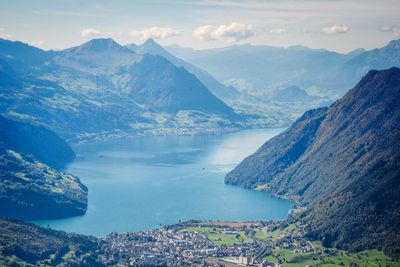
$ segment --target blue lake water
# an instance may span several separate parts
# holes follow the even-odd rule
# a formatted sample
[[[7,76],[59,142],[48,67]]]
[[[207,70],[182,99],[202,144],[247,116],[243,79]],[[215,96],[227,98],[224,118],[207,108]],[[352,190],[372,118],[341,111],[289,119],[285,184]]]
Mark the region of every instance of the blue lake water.
[[[283,129],[265,129],[261,130],[249,130],[231,134],[216,136],[184,136],[138,137],[134,140],[105,142],[74,147],[77,156],[76,160],[67,167],[66,171],[78,175],[89,189],[87,215],[58,220],[50,220],[35,222],[41,225],[72,232],[102,236],[112,232],[138,231],[156,228],[161,225],[172,224],[182,220],[196,219],[211,220],[262,220],[286,218],[288,211],[292,205],[289,201],[272,197],[269,193],[252,191],[224,184],[224,175],[245,157],[251,154],[268,139],[283,131]]]

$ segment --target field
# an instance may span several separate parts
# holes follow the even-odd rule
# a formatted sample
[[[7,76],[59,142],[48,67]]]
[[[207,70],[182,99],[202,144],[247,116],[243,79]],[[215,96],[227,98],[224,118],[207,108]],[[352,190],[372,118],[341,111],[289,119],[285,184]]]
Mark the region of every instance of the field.
[[[277,246],[273,248],[271,254],[264,257],[264,260],[271,262],[279,262],[286,267],[302,267],[307,265],[324,267],[343,266],[376,267],[400,267],[400,262],[395,262],[385,255],[381,251],[373,250],[364,251],[356,253],[351,253],[336,249],[327,249],[322,246],[320,242],[312,242],[311,246],[319,252],[297,252]],[[224,231],[224,228],[218,227],[207,227],[203,226],[186,228],[180,231],[192,232],[196,231],[205,233],[209,239],[217,245],[227,245],[227,246],[249,242],[253,240],[257,240],[262,242],[273,243],[285,235],[293,235],[298,233],[302,230],[295,224],[291,224],[283,228],[268,232],[258,229],[251,232],[247,231],[245,232],[238,229],[237,231]]]
[[[246,236],[244,232],[242,231],[233,232],[225,233],[222,228],[202,227],[189,227],[184,229],[181,231],[192,232],[196,231],[198,232],[202,232],[206,234],[208,239],[212,241],[214,244],[219,245],[224,245],[231,246],[229,245],[239,244],[252,241],[251,237]]]
[[[391,259],[383,254],[383,252],[375,250],[364,251],[357,253],[349,253],[335,249],[331,249],[329,253],[316,253],[312,252],[306,253],[295,253],[291,251],[282,249],[275,249],[272,254],[266,258],[267,261],[272,262],[277,262],[280,260],[283,266],[292,267],[302,267],[307,265],[327,267],[340,266],[349,266],[357,264],[360,267],[372,267],[381,266],[379,267],[391,266],[395,267],[400,266],[400,262],[391,261]]]

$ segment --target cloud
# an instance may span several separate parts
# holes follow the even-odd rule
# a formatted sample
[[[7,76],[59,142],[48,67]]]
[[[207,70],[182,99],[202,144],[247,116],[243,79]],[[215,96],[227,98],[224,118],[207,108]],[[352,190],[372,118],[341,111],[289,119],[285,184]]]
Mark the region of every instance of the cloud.
[[[216,35],[215,37],[215,32],[217,28],[217,27],[210,25],[199,26],[193,33],[193,36],[197,39],[201,40],[202,41],[213,40],[217,40]]]
[[[400,27],[396,26],[392,26],[384,25],[386,26],[381,26],[379,29],[380,31],[385,32],[389,32],[393,34],[394,36],[399,37],[400,37]]]
[[[4,28],[0,28],[0,38],[6,39],[10,39],[14,37],[10,34],[8,33],[7,33],[5,29]]]
[[[329,27],[325,27],[321,29],[322,33],[327,34],[340,34],[347,33],[349,30],[348,26],[344,25],[333,25]]]
[[[236,42],[250,37],[254,35],[251,25],[242,24],[242,23],[233,22],[229,25],[222,25],[218,26],[210,25],[206,25],[198,27],[193,33],[193,36],[197,39],[204,41],[215,40],[222,40],[230,42]]]
[[[144,40],[147,39],[151,38],[158,39],[163,39],[175,36],[177,36],[181,35],[182,31],[174,28],[150,27],[152,28],[147,28],[141,31],[131,31],[128,35],[139,37]]]
[[[100,31],[95,29],[89,28],[85,29],[84,28],[81,32],[81,36],[84,37],[91,37],[105,35]]]
[[[272,29],[271,28],[270,33],[275,34],[284,34],[288,31],[285,29]]]

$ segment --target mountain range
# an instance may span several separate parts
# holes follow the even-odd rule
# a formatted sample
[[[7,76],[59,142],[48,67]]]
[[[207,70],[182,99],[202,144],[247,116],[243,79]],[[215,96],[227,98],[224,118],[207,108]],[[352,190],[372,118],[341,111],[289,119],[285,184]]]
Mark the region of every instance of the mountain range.
[[[371,50],[358,49],[346,54],[334,52],[323,49],[312,49],[301,46],[293,46],[288,48],[246,44],[242,45],[234,45],[222,48],[195,50],[188,48],[182,48],[176,45],[166,47],[172,54],[206,70],[218,80],[227,85],[231,85],[243,92],[255,95],[264,95],[273,93],[277,90],[293,85],[299,86],[314,95],[327,96],[332,99],[336,99],[342,96],[359,81],[362,76],[372,69],[381,70],[395,66],[400,67],[400,40],[394,40],[384,47]]]
[[[77,140],[101,133],[118,134],[122,132],[142,133],[146,131],[158,130],[169,127],[174,128],[194,125],[201,128],[199,121],[204,121],[204,117],[213,118],[209,124],[203,125],[203,129],[219,129],[225,127],[241,128],[237,121],[242,120],[232,109],[208,90],[195,75],[173,64],[163,57],[149,54],[138,54],[110,39],[95,39],[79,46],[60,51],[44,51],[20,42],[0,40],[0,112],[10,117],[33,123],[40,123],[64,137]],[[182,117],[187,119],[183,122]]]
[[[218,49],[200,50],[182,49],[176,46],[162,47],[150,38],[140,46],[134,44],[123,46],[110,39],[94,39],[79,46],[59,51],[46,51],[21,43],[1,39],[0,44],[0,114],[30,123],[43,125],[70,141],[76,142],[110,136],[169,134],[174,129],[180,129],[177,134],[213,133],[236,130],[248,127],[280,126],[291,122],[307,109],[329,105],[331,100],[343,95],[359,77],[372,67],[398,66],[399,41],[393,41],[386,47],[370,51],[358,50],[344,54],[298,46],[286,48],[246,45],[236,45]]]
[[[319,239],[327,246],[334,246],[350,250],[359,250],[369,248],[383,249],[390,255],[400,257],[400,234],[397,222],[400,221],[399,199],[400,189],[400,134],[399,130],[400,120],[400,69],[393,68],[380,71],[373,70],[368,72],[356,86],[330,107],[311,110],[305,113],[289,128],[281,134],[268,141],[252,155],[247,158],[226,176],[225,182],[251,188],[265,188],[278,196],[290,198],[311,209],[302,217],[308,224],[308,232],[311,237]]]

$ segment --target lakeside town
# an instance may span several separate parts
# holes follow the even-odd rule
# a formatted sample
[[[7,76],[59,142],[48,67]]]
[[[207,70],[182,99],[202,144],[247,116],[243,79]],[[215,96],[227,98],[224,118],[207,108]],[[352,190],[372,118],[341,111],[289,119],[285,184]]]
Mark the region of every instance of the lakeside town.
[[[230,266],[242,265],[249,266],[268,266],[261,258],[269,249],[264,242],[260,239],[261,235],[258,229],[267,229],[271,227],[273,223],[253,222],[246,223],[212,222],[208,222],[190,221],[154,230],[134,233],[113,233],[107,236],[105,239],[111,251],[106,254],[108,258],[102,260],[105,261],[117,261],[122,264],[128,264],[132,266],[185,266],[189,265],[202,266],[223,266],[226,264]],[[249,238],[252,234],[255,238]]]
[[[353,254],[335,249],[324,248],[320,243],[306,239],[306,234],[300,222],[289,223],[276,221],[234,222],[189,221],[153,230],[131,233],[113,233],[102,239],[105,243],[102,259],[103,263],[125,266],[257,266],[261,267],[298,266],[327,266],[331,265],[342,266],[400,266],[398,262],[392,262],[380,251],[366,251]]]

